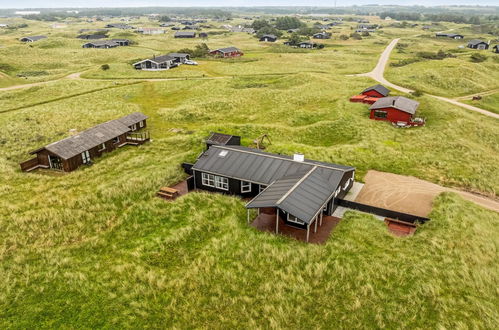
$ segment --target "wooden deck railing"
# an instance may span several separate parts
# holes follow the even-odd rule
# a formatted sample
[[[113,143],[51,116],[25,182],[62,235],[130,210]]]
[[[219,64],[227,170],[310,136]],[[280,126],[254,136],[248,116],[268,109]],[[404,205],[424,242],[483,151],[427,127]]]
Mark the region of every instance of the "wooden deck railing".
[[[20,164],[21,169],[22,171],[26,171],[33,168],[37,167],[39,165],[38,158],[36,157],[29,160],[25,161],[21,163]]]
[[[142,143],[146,141],[150,140],[150,135],[149,131],[143,131],[141,132],[131,132],[127,134],[126,138],[127,142],[131,142]]]

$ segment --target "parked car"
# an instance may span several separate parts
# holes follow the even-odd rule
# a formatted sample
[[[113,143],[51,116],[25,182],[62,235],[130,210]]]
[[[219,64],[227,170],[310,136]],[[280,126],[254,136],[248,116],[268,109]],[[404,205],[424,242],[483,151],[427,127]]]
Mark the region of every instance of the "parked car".
[[[195,61],[190,60],[186,60],[184,63],[184,64],[189,65],[197,65],[199,64]]]

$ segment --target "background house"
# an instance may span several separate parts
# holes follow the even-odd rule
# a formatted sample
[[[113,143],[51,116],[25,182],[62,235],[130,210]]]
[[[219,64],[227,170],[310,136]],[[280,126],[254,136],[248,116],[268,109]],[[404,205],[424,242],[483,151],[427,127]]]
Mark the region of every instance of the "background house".
[[[133,135],[131,133],[146,127],[146,119],[149,118],[140,112],[136,112],[124,117],[103,123],[86,130],[78,134],[50,144],[31,152],[36,157],[20,164],[22,171],[30,171],[37,168],[46,168],[68,172],[72,171],[85,164],[90,164],[93,159],[126,144],[138,145],[150,139],[148,134]]]
[[[176,66],[174,57],[167,55],[160,56],[156,56],[150,59],[146,59],[139,62],[133,64],[134,68],[138,70],[154,71],[167,70],[172,67]]]
[[[485,50],[489,48],[489,44],[486,42],[481,40],[475,39],[469,41],[467,47],[472,49]]]
[[[176,31],[174,35],[175,38],[194,38],[196,37],[196,33],[195,32],[185,31]]]
[[[388,121],[397,124],[411,125],[416,126],[417,124],[414,117],[416,111],[419,106],[419,102],[407,98],[402,96],[395,96],[393,97],[383,97],[378,99],[375,103],[370,106],[370,119]]]
[[[237,57],[244,55],[242,51],[235,47],[225,47],[227,48],[223,48],[212,50],[208,53],[213,56],[220,57],[224,58]]]
[[[277,36],[270,34],[266,34],[268,35],[264,35],[258,40],[261,42],[274,42],[278,40]]]
[[[24,37],[19,40],[22,42],[34,42],[47,38],[46,36],[41,35],[39,36],[32,36]]]

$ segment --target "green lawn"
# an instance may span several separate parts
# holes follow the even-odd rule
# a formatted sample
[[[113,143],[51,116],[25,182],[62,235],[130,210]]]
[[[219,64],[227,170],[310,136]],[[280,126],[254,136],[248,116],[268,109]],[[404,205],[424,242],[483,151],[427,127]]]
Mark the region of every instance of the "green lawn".
[[[359,181],[371,169],[407,175],[497,198],[499,187],[499,133],[496,120],[422,95],[418,115],[428,119],[425,128],[397,129],[388,124],[369,120],[367,105],[348,102],[349,98],[374,82],[345,74],[369,71],[396,30],[387,28],[382,34],[358,41],[329,40],[326,49],[301,53],[280,53],[245,34],[215,37],[213,45],[240,44],[247,53],[240,61],[202,60],[197,68],[184,66],[161,73],[138,72],[120,62],[151,53],[138,48],[117,49],[118,57],[92,50],[92,57],[84,57],[82,49],[68,50],[67,46],[49,53],[33,47],[38,57],[47,55],[53,64],[65,52],[77,52],[78,56],[60,59],[62,68],[50,72],[50,78],[88,68],[85,77],[110,78],[102,80],[63,80],[0,94],[0,279],[0,328],[152,328],[163,327],[190,328],[494,328],[499,321],[497,306],[499,214],[479,207],[453,194],[442,194],[434,204],[430,221],[409,238],[391,237],[382,221],[361,213],[348,212],[324,246],[311,245],[254,230],[246,224],[245,202],[238,198],[206,193],[191,193],[170,204],[154,196],[159,187],[176,183],[186,177],[179,164],[194,161],[203,147],[203,139],[211,130],[241,135],[245,145],[264,132],[272,136],[269,151],[290,154],[298,151],[313,159],[356,166]],[[21,173],[18,163],[29,158],[29,151],[67,136],[71,129],[81,130],[137,110],[149,115],[148,127],[153,141],[139,147],[126,146],[95,160],[95,164],[64,175],[51,175],[46,172]],[[148,82],[130,79],[204,76],[224,78],[207,80],[192,79]],[[4,55],[22,47],[14,44],[0,50]],[[177,50],[181,44],[177,39],[170,49],[158,44],[162,51]],[[140,46],[152,47],[156,42],[140,39]],[[108,72],[98,69],[103,62],[112,64]],[[70,28],[75,30],[85,25],[79,22]],[[494,94],[489,104],[499,104]]]
[[[499,93],[494,93],[494,94],[483,96],[481,100],[477,101],[467,100],[465,100],[462,102],[472,105],[488,110],[492,112],[499,113]]]

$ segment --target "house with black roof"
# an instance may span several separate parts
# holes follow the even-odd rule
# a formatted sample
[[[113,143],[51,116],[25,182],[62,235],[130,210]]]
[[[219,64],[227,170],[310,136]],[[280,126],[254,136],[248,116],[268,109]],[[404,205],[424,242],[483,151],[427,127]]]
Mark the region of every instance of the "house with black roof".
[[[96,40],[103,39],[107,38],[107,35],[103,34],[84,34],[77,36],[78,39],[89,40]]]
[[[274,42],[278,40],[277,36],[270,34],[265,34],[267,35],[263,35],[259,40],[261,42]]]
[[[175,38],[194,38],[196,37],[196,33],[195,32],[177,31],[174,35]]]
[[[117,24],[113,23],[109,24],[108,24],[104,27],[108,28],[125,29],[123,30],[130,29],[134,29],[134,27],[126,24],[122,24],[118,23]]]
[[[146,59],[133,64],[134,68],[138,70],[152,71],[156,71],[167,70],[178,65],[174,62],[177,60],[173,57],[168,55],[162,55],[160,56],[155,56],[150,59]]]
[[[464,36],[460,34],[448,33],[436,33],[436,37],[445,38],[449,38],[457,40],[463,39],[464,37]]]
[[[489,48],[489,44],[486,42],[481,40],[475,39],[469,41],[467,47],[472,49],[485,50]]]
[[[45,36],[41,35],[39,36],[30,36],[21,38],[20,41],[23,42],[29,43],[37,41],[48,38]]]
[[[266,212],[270,209],[276,212],[276,228],[281,219],[288,225],[307,230],[307,242],[309,237],[310,227],[319,223],[324,215],[332,215],[340,199],[344,197],[353,185],[355,173],[355,168],[341,165],[305,159],[303,155],[299,154],[288,156],[270,153],[246,147],[234,145],[212,145],[201,154],[191,169],[194,182],[194,189],[198,189],[241,196],[245,198],[252,198],[247,204],[249,222],[249,209],[257,209]]]
[[[493,52],[495,53],[499,53],[499,45],[495,45],[493,48]]]
[[[170,54],[166,54],[174,59],[174,63],[179,64],[184,64],[185,62],[190,60],[190,55],[186,53],[168,53]]]
[[[319,32],[321,33],[317,33],[313,35],[313,38],[316,39],[330,39],[331,37],[331,35],[329,33],[325,32]]]
[[[20,164],[22,171],[29,171],[40,168],[52,169],[67,172],[73,171],[82,165],[90,165],[93,159],[102,156],[105,152],[109,152],[127,144],[136,145],[142,144],[149,140],[149,133],[146,131],[139,131],[146,127],[147,116],[140,112],[136,112],[129,115],[97,125],[80,133],[42,147],[31,152],[36,157]]]

